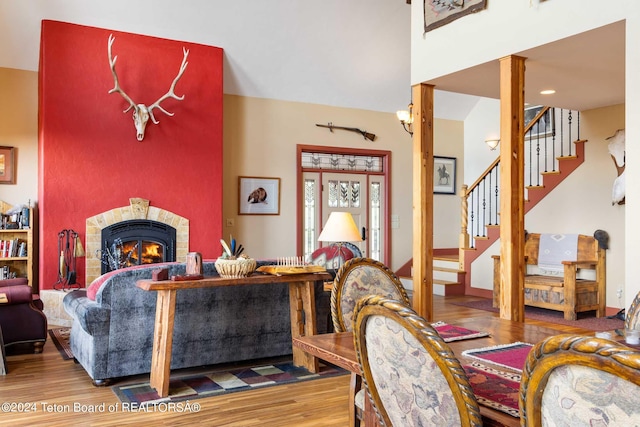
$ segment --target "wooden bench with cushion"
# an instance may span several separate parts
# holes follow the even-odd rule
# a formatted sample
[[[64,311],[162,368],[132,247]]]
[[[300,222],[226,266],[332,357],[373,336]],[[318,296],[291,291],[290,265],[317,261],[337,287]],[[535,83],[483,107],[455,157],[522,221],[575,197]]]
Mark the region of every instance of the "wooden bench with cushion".
[[[532,274],[528,271],[538,266],[540,240],[541,234],[535,233],[530,233],[526,235],[525,246],[525,278],[524,301],[525,305],[560,311],[564,312],[564,320],[576,320],[577,313],[596,310],[596,317],[605,317],[606,287],[606,243],[599,242],[595,237],[584,235],[577,235],[577,252],[575,261],[562,261],[563,271],[557,275],[549,275],[542,273]],[[499,307],[500,277],[500,256],[493,256],[494,262],[494,307]],[[591,277],[585,277],[579,274],[580,270],[591,270]],[[606,232],[598,231],[606,236]]]

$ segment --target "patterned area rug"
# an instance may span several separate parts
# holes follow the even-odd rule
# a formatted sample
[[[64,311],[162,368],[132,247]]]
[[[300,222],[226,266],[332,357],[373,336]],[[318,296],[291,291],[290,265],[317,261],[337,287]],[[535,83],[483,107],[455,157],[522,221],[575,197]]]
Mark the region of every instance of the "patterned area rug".
[[[340,375],[345,375],[349,372],[334,366],[320,364],[320,372],[315,374],[301,367],[296,367],[290,362],[233,369],[224,371],[213,371],[171,379],[169,387],[169,396],[161,399],[156,391],[150,387],[149,382],[112,387],[113,391],[121,402],[140,404],[153,404],[191,400],[259,388],[332,377]]]
[[[562,312],[534,307],[525,306],[525,319],[532,319],[581,328],[596,331],[608,331],[624,328],[624,321],[616,318],[611,319],[606,317],[596,318],[595,315],[588,312],[578,313],[578,320],[573,321],[565,320]],[[499,312],[497,308],[492,307],[492,299],[482,299],[482,300],[459,302],[453,302],[451,304],[477,309],[494,312]]]
[[[514,417],[519,418],[518,396],[521,378],[520,374],[505,372],[475,362],[470,365],[463,366],[477,400],[479,404],[504,412]]]
[[[49,329],[48,332],[51,339],[61,355],[64,360],[69,360],[74,358],[70,348],[69,343],[70,328],[56,328],[54,329]]]
[[[484,361],[490,362],[499,366],[516,370],[522,372],[527,356],[533,345],[528,343],[517,342],[508,344],[494,346],[467,350],[463,351],[461,355],[468,357]]]
[[[489,333],[487,332],[478,331],[452,325],[450,325],[442,321],[440,321],[431,324],[445,342],[449,342],[461,340],[470,339],[489,336]]]

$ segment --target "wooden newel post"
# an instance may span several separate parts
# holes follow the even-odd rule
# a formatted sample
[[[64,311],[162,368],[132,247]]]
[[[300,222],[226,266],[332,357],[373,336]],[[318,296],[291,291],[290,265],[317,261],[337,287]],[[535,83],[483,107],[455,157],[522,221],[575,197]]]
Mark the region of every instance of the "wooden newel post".
[[[467,230],[468,226],[468,200],[467,193],[468,187],[466,184],[462,184],[459,194],[461,199],[461,228],[459,238],[459,267],[462,271],[464,268],[464,257],[465,249],[469,249],[469,235]]]
[[[459,241],[459,249],[468,249],[469,245],[469,235],[467,231],[468,223],[468,209],[467,192],[468,186],[464,183],[461,188],[459,193],[461,200],[461,227]]]

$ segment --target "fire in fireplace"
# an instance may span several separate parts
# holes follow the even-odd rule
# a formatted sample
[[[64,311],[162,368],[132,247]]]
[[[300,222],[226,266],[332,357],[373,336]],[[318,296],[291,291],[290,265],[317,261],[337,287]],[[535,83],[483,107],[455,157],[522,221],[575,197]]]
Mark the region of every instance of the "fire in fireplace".
[[[102,229],[102,254],[110,253],[113,257],[114,243],[121,243],[118,248],[120,251],[118,263],[120,268],[135,265],[175,261],[176,257],[176,229],[170,225],[150,220],[128,220],[111,225]],[[109,262],[102,262],[102,274],[116,268]]]

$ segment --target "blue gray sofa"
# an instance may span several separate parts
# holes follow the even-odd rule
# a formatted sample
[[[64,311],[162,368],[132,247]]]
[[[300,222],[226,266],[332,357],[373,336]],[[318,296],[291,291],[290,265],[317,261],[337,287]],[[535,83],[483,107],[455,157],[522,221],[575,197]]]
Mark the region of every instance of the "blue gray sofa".
[[[171,369],[175,369],[288,355],[292,353],[289,307],[288,283],[277,283],[270,285],[251,285],[181,290],[177,296]],[[185,274],[185,263],[167,263],[125,268],[98,277],[87,289],[71,291],[63,300],[65,310],[73,319],[70,337],[70,346],[75,358],[85,369],[96,385],[107,385],[117,378],[150,372],[157,293],[139,289],[136,285],[137,280],[151,278],[153,270],[167,265],[170,276]],[[328,332],[325,320],[330,312],[329,294],[323,291],[322,281],[315,285],[317,323],[318,333]],[[217,275],[213,261],[203,261],[203,271],[206,276]],[[269,262],[257,262],[262,266]]]

